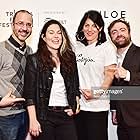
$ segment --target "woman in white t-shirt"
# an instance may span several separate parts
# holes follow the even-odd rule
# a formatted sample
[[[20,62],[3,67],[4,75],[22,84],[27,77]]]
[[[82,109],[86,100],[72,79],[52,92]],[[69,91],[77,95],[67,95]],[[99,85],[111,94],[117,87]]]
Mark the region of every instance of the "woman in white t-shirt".
[[[80,99],[81,110],[79,114],[75,117],[76,127],[77,125],[78,140],[107,140],[108,138],[107,130],[108,126],[108,117],[109,103],[109,99],[107,95],[107,90],[110,86],[112,82],[114,76],[114,70],[116,62],[116,54],[115,49],[110,43],[106,41],[106,36],[104,30],[104,22],[102,17],[100,13],[92,10],[85,13],[81,21],[76,34],[77,44],[77,46],[75,46],[75,50],[78,68],[79,77],[80,83],[80,88],[82,92],[81,101]]]

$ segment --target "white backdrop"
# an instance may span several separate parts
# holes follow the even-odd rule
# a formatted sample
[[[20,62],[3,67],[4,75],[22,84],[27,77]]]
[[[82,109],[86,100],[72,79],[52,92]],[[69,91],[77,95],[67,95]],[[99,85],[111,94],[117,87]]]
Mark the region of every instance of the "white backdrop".
[[[25,9],[33,13],[33,15],[34,23],[32,36],[28,40],[28,44],[32,47],[35,52],[37,48],[37,44],[38,40],[40,31],[45,21],[49,18],[54,18],[60,21],[66,28],[73,42],[75,42],[75,33],[79,24],[80,21],[84,13],[89,10],[93,9],[100,11],[104,19],[106,27],[105,31],[107,32],[107,27],[110,22],[115,19],[117,19],[123,17],[127,19],[130,23],[131,27],[131,31],[132,39],[135,44],[140,45],[140,15],[138,11],[139,7],[139,0],[127,1],[129,0],[68,0],[35,0],[4,0],[0,0],[1,3],[0,8],[0,41],[2,41],[8,38],[11,34],[11,29],[10,24],[12,17],[16,10]],[[112,140],[117,140],[116,135],[116,129],[117,128],[112,125],[110,119],[111,121],[110,114],[109,116],[109,139]]]

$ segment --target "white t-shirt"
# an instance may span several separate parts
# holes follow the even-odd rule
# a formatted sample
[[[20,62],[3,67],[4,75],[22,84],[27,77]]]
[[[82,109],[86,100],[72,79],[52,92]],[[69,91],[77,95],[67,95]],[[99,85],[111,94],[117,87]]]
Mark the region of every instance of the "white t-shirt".
[[[75,50],[77,62],[79,76],[80,88],[83,89],[92,89],[92,90],[96,89],[100,89],[101,86],[104,80],[104,67],[112,64],[116,64],[116,51],[112,44],[109,42],[102,43],[101,45],[96,46],[95,47],[96,43],[91,44],[87,46],[84,46],[82,43],[78,42],[77,43],[77,47],[76,45]],[[104,111],[109,110],[109,99],[107,98],[103,100],[104,99],[97,99],[87,100],[81,95],[80,104],[81,106],[81,110],[97,112],[100,111]]]
[[[63,77],[62,76],[60,72],[60,66],[58,67],[57,68],[53,74],[52,72],[53,78],[53,82],[52,86],[51,91],[49,102],[49,106],[68,106],[68,103],[66,94],[66,90]]]

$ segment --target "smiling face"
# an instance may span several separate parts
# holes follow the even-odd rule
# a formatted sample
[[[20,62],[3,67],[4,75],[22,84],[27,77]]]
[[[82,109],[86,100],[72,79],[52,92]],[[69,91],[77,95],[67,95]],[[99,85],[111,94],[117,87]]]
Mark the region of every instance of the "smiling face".
[[[110,34],[112,42],[116,45],[117,48],[122,48],[126,47],[130,44],[131,40],[130,31],[129,33],[127,26],[123,23],[121,22],[117,22],[117,24],[116,22],[112,28],[111,27]]]
[[[44,34],[43,39],[46,43],[49,50],[50,51],[53,53],[54,52],[58,52],[58,50],[60,47],[62,43],[62,32],[58,24],[51,24],[47,29],[45,35]]]
[[[29,13],[25,12],[21,12],[17,13],[17,14],[14,21],[13,20],[12,27],[13,33],[12,35],[14,38],[19,44],[23,44],[27,38],[31,35],[32,31],[32,23],[33,25],[32,17]]]
[[[87,19],[83,27],[83,30],[81,31],[83,31],[89,45],[90,44],[91,44],[95,42],[96,40],[97,42],[98,36],[98,35],[101,29],[100,29],[98,25],[94,23],[91,19],[87,18]]]

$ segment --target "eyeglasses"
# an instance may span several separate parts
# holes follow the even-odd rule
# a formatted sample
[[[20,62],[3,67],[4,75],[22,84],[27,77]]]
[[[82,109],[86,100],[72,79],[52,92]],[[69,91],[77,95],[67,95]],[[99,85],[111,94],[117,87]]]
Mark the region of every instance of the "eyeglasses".
[[[26,25],[27,28],[30,28],[34,26],[30,23],[25,23],[21,21],[19,22],[13,24],[15,24],[22,28],[23,27]]]

